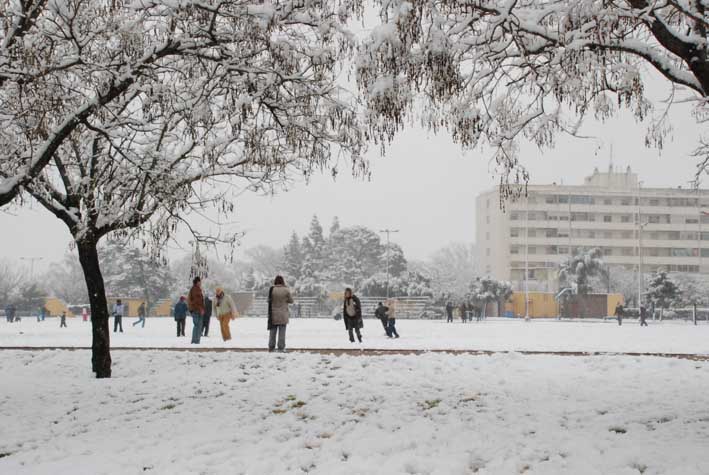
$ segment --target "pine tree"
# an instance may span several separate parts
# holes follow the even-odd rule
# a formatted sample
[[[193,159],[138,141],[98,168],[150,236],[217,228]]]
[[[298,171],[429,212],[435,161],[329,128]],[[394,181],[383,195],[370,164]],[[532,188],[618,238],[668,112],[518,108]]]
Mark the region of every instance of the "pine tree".
[[[294,231],[291,235],[289,242],[284,249],[284,264],[283,266],[288,278],[298,280],[301,276],[303,261],[303,250],[298,236]]]
[[[676,302],[681,296],[681,291],[677,284],[668,276],[667,272],[659,270],[652,278],[647,288],[646,294],[648,299],[655,303],[656,306],[662,309],[665,309]]]
[[[304,260],[308,261],[312,269],[312,276],[319,276],[324,273],[326,264],[327,244],[323,233],[323,229],[316,215],[314,215],[311,221],[309,233],[307,236],[311,246],[309,250],[309,254],[304,254]]]

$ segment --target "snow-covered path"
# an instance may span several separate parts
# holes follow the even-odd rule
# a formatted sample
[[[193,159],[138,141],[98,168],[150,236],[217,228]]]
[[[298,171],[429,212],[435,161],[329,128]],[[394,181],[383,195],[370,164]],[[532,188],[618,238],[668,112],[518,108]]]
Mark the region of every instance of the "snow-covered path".
[[[395,340],[386,339],[379,321],[367,319],[364,330],[364,348],[381,349],[415,349],[419,350],[452,349],[466,350],[618,352],[709,354],[709,326],[704,322],[697,326],[682,322],[650,323],[650,327],[640,328],[635,321],[628,321],[620,328],[614,321],[602,322],[533,321],[528,323],[523,321],[502,319],[468,324],[421,320],[398,320],[397,325],[402,338]],[[67,329],[60,329],[58,319],[52,319],[39,323],[29,318],[17,323],[0,322],[0,347],[17,346],[42,347],[89,347],[91,343],[90,323],[70,318]],[[149,318],[145,328],[132,327],[133,318],[124,321],[124,333],[111,333],[112,345],[118,347],[190,347],[191,320],[187,324],[187,338],[176,339],[174,320]],[[329,319],[292,319],[288,327],[287,345],[292,348],[353,348],[347,338],[343,323]],[[266,323],[264,319],[242,318],[232,323],[233,340],[225,344],[219,336],[218,321],[212,320],[211,337],[202,340],[201,347],[214,347],[265,348],[267,341]]]
[[[432,354],[413,356],[338,357],[307,354],[122,352],[114,367],[116,378],[96,381],[88,371],[89,351],[0,352],[0,474],[184,474],[284,474],[289,473],[348,474],[673,474],[709,474],[709,363],[647,357],[607,356],[571,358],[509,354],[490,356]]]

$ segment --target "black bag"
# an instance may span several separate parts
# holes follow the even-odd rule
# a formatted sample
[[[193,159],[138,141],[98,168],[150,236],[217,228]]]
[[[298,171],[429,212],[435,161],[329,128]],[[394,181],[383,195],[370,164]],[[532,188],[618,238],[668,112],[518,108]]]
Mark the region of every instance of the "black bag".
[[[268,315],[267,330],[270,330],[269,331],[274,327],[272,321],[272,298],[273,288],[275,287],[271,286],[269,290],[268,299]]]

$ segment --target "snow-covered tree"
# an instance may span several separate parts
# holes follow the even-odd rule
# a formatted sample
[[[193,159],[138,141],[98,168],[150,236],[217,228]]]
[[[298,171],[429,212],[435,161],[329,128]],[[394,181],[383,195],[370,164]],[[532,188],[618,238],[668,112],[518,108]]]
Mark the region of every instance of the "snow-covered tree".
[[[45,305],[45,300],[47,296],[46,290],[36,281],[26,281],[20,288],[16,298],[16,305],[18,309],[31,312],[38,312],[41,307]]]
[[[385,271],[384,249],[376,232],[363,226],[353,226],[340,229],[330,237],[331,245],[330,261],[328,268],[330,279],[357,287],[366,279],[378,272]]]
[[[303,251],[300,240],[297,234],[293,232],[288,243],[284,249],[283,254],[283,268],[286,274],[290,277],[296,279],[300,278],[303,265]]]
[[[487,305],[494,302],[497,303],[499,312],[504,307],[504,303],[512,296],[513,292],[511,283],[504,281],[500,281],[488,277],[479,279],[470,284],[470,289],[468,295],[468,299],[479,304],[484,318],[487,309]]]
[[[26,282],[28,280],[25,272],[18,266],[17,266],[7,259],[0,259],[0,305],[4,306],[15,299]]]
[[[129,233],[159,249],[181,224],[189,225],[190,212],[213,207],[225,215],[234,211],[231,192],[240,189],[275,190],[293,174],[306,175],[326,167],[334,153],[350,156],[354,173],[365,171],[366,163],[360,158],[365,139],[347,92],[337,85],[336,59],[345,57],[353,46],[345,27],[350,14],[358,11],[357,2],[342,4],[286,1],[271,5],[254,5],[235,0],[222,0],[217,8],[198,1],[171,2],[158,0],[144,4],[88,2],[10,2],[8,29],[2,29],[0,59],[0,204],[6,203],[22,189],[66,224],[75,241],[89,291],[93,332],[93,368],[98,377],[110,377],[108,313],[97,249],[100,240],[111,233],[122,239]],[[206,236],[191,228],[197,242],[233,241],[233,236]]]
[[[264,278],[273,279],[279,271],[284,260],[284,251],[264,245],[258,245],[244,251],[244,260],[238,263],[238,267],[247,266],[247,269],[254,279],[259,278]],[[297,236],[295,241],[299,248]],[[250,287],[244,286],[245,289]]]
[[[585,116],[603,120],[626,108],[640,121],[653,116],[653,107],[646,97],[644,69],[654,69],[672,85],[681,87],[683,94],[673,93],[670,99],[695,100],[695,116],[704,121],[709,90],[709,54],[706,46],[709,12],[705,1],[595,0],[535,0],[504,2],[484,0],[379,0],[381,25],[374,28],[358,54],[358,83],[368,105],[373,137],[384,143],[415,117],[434,131],[447,128],[455,141],[469,148],[485,143],[497,151],[495,156],[502,185],[526,181],[527,174],[518,157],[520,137],[544,147],[552,147],[559,133],[577,134]],[[640,138],[647,144],[661,146],[671,127],[664,113],[649,122],[648,136]],[[514,186],[502,191],[519,192]]]
[[[52,263],[49,268],[43,279],[47,286],[47,290],[54,296],[69,304],[86,304],[88,301],[88,294],[81,266],[75,251],[65,253],[61,261]]]
[[[645,295],[651,301],[658,307],[662,309],[666,309],[677,302],[681,297],[682,292],[677,284],[671,279],[666,271],[659,270],[651,279],[647,287]]]
[[[390,276],[389,281],[389,293],[391,297],[433,296],[433,290],[431,289],[430,280],[419,272],[411,271],[405,271],[396,276]],[[361,294],[365,296],[380,297],[385,297],[387,289],[387,276],[385,272],[379,272],[365,279],[358,288]]]
[[[422,264],[427,270],[426,274],[430,277],[432,288],[444,299],[452,297],[454,301],[462,298],[469,290],[470,283],[476,277],[475,256],[475,249],[473,244],[459,242],[450,244],[436,251]]]
[[[605,265],[602,259],[602,251],[598,248],[594,248],[576,255],[562,264],[559,273],[559,277],[561,286],[572,288],[576,294],[584,295],[589,293],[593,290],[589,281],[591,277],[605,274]]]
[[[314,274],[318,274],[324,269],[327,252],[327,244],[323,233],[323,229],[316,215],[314,215],[311,221],[308,235],[307,236],[310,245],[306,253],[304,252],[304,259],[314,270]]]
[[[386,261],[388,258],[389,273],[391,277],[396,277],[407,271],[408,264],[402,248],[397,243],[391,243],[388,245],[383,243],[382,250],[382,258],[386,265]]]
[[[101,260],[106,289],[109,294],[115,297],[137,298],[145,300],[148,310],[160,299],[169,297],[175,280],[174,276],[165,262],[157,262],[148,255],[145,251],[125,242],[113,240],[109,242],[99,250]]]

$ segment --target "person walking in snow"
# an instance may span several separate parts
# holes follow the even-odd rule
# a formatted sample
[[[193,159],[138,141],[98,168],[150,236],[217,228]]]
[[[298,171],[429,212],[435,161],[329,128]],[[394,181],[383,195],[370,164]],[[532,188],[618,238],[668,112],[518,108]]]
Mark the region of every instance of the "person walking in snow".
[[[446,305],[447,324],[448,323],[452,323],[453,321],[453,313],[454,307],[452,303],[453,302],[448,301]]]
[[[63,311],[60,318],[60,328],[67,328],[66,319],[66,311]]]
[[[615,308],[615,312],[614,313],[618,322],[618,326],[622,326],[622,321],[624,314],[624,309],[620,302],[618,302]]]
[[[188,309],[184,296],[181,296],[177,304],[175,305],[173,313],[177,326],[177,337],[185,336],[185,326]]]
[[[113,307],[112,312],[114,319],[114,334],[120,327],[120,332],[123,332],[122,319],[125,314],[125,306],[122,302],[121,299],[117,299],[117,300]]]
[[[193,285],[188,295],[187,304],[193,320],[193,327],[191,344],[199,344],[201,340],[203,324],[203,317],[205,312],[204,301],[204,295],[201,286],[201,278],[198,276],[193,279]]]
[[[358,341],[362,344],[362,336],[360,331],[363,327],[363,322],[361,304],[360,300],[353,292],[351,288],[346,288],[344,293],[343,310],[343,316],[345,327],[348,332],[350,342],[355,342],[355,340],[353,332],[356,333]]]
[[[204,301],[204,307],[205,309],[203,319],[203,336],[208,337],[210,322],[213,311],[213,302],[205,292]]]
[[[387,325],[387,315],[388,307],[384,306],[380,301],[375,311],[375,317],[381,321],[384,331],[388,336]]]
[[[141,302],[141,304],[138,309],[138,320],[131,325],[135,326],[141,323],[142,323],[142,328],[146,327],[145,326],[146,316],[146,306],[144,302]]]
[[[399,338],[399,335],[396,329],[396,301],[392,300],[387,301],[387,335],[391,338]]]
[[[239,316],[239,314],[235,304],[231,296],[225,294],[223,288],[217,287],[215,294],[215,299],[213,304],[215,317],[220,321],[220,330],[224,342],[231,340],[230,325],[229,327],[230,322]]]
[[[646,319],[647,317],[647,313],[646,309],[644,305],[641,305],[639,314],[640,326],[648,326]]]
[[[268,302],[268,321],[267,328],[269,332],[269,339],[268,346],[269,352],[273,352],[276,348],[276,338],[278,352],[284,352],[286,344],[286,328],[289,321],[289,305],[294,302],[290,289],[286,286],[283,276],[277,275],[274,281],[274,285],[269,289]]]

